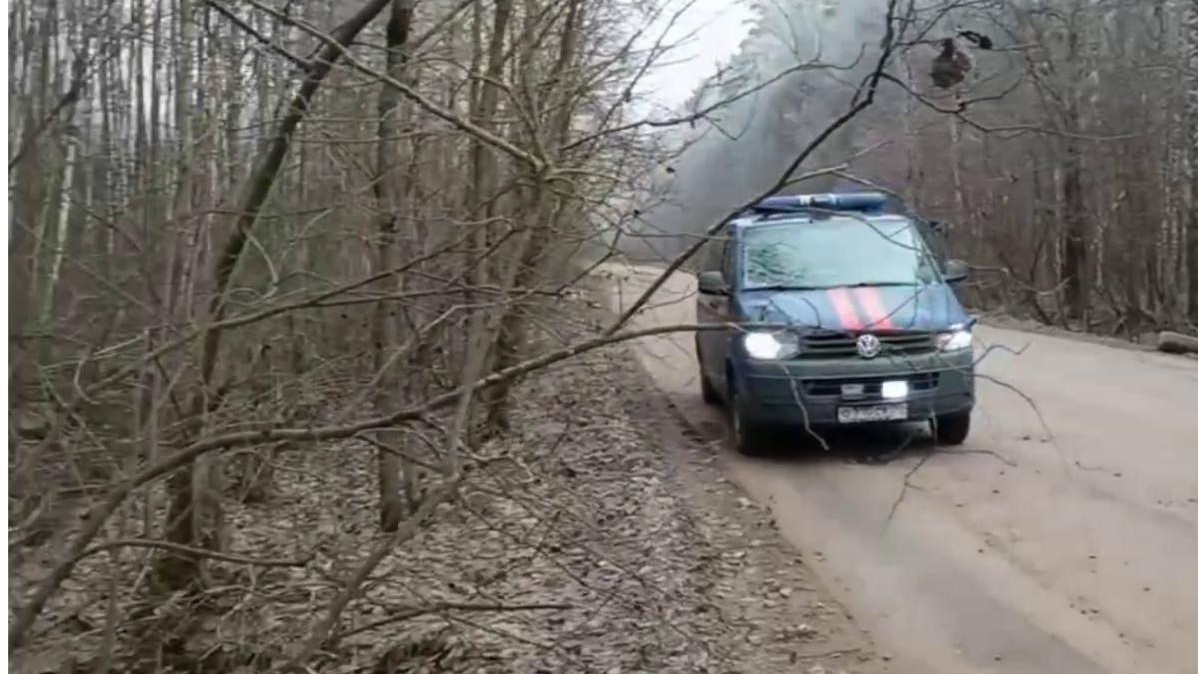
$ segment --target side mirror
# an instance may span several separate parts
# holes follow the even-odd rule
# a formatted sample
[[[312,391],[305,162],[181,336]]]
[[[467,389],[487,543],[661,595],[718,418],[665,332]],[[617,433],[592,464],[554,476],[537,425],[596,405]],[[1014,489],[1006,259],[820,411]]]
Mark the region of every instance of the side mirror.
[[[945,263],[944,276],[945,281],[951,284],[961,282],[968,278],[969,274],[969,266],[966,262],[955,259],[950,259]]]
[[[945,222],[938,220],[928,220],[927,224],[930,231],[937,234],[942,234],[945,229]]]
[[[706,271],[699,274],[698,293],[712,295],[724,295],[728,294],[728,287],[721,271]]]

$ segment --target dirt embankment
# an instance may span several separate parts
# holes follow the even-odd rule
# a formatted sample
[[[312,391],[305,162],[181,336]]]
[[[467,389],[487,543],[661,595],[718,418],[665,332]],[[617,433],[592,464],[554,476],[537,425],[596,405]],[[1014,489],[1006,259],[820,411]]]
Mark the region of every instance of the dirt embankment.
[[[371,671],[388,650],[394,655],[395,671],[770,673],[781,671],[862,674],[890,671],[863,634],[812,577],[805,560],[781,539],[768,512],[743,497],[714,462],[719,448],[685,433],[625,345],[566,362],[520,385],[513,434],[482,447],[467,478],[462,504],[442,507],[427,528],[384,560],[344,615],[340,644],[309,664],[318,672]],[[279,456],[278,484],[269,502],[229,513],[233,531],[230,550],[260,558],[298,558],[315,551],[315,560],[302,568],[251,570],[214,564],[216,584],[200,609],[170,603],[151,610],[142,592],[119,586],[113,606],[107,604],[110,560],[101,555],[84,562],[41,624],[47,629],[14,659],[13,672],[92,671],[109,607],[123,617],[116,658],[120,671],[164,671],[200,662],[231,667],[254,653],[257,665],[276,666],[300,643],[353,568],[376,544],[374,459],[368,445],[342,444],[313,447]],[[578,298],[564,304],[552,341],[584,338],[610,317],[593,302]],[[196,621],[173,620],[193,631],[184,644],[155,632],[156,618],[193,609]],[[49,558],[29,553],[13,575],[15,594],[23,591]],[[136,578],[142,554],[123,554],[127,578]]]

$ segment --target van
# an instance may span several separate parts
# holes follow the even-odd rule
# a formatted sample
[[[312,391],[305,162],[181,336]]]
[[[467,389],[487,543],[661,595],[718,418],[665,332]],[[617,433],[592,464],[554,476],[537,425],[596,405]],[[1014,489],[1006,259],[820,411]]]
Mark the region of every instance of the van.
[[[927,421],[938,443],[957,446],[967,439],[975,399],[972,318],[959,301],[955,286],[967,278],[969,266],[958,260],[944,260],[929,244],[939,225],[888,207],[894,202],[882,192],[782,196],[765,199],[730,221],[723,236],[708,241],[699,261],[697,311],[699,322],[724,326],[695,333],[703,401],[726,406],[734,444],[740,452],[751,455],[763,450],[762,432],[770,427],[797,426],[817,434],[820,428]]]

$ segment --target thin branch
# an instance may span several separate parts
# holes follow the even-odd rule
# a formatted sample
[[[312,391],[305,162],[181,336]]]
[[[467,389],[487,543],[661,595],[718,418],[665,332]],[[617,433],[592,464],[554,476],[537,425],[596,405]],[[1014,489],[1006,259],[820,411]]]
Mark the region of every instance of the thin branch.
[[[1092,142],[1107,142],[1140,138],[1153,133],[1150,129],[1130,133],[1101,136],[1052,129],[1030,124],[1021,124],[992,127],[976,121],[963,113],[970,105],[999,99],[1006,94],[994,95],[959,101],[955,108],[942,107],[913,89],[909,85],[893,75],[883,73],[881,79],[896,85],[913,97],[922,105],[938,113],[957,116],[966,125],[982,133],[999,134],[1033,133]]]
[[[408,49],[409,53],[414,53],[420,49],[425,43],[437,35],[459,15],[459,14],[479,0],[462,0],[456,5],[424,33],[411,41]]]
[[[210,324],[209,329],[226,330],[259,322],[292,311],[319,307],[331,298],[369,285],[404,272],[416,266],[446,253],[465,239],[458,239],[443,249],[413,259],[397,267],[385,270],[339,285],[308,298],[267,308],[253,313],[232,316]],[[119,369],[103,379],[87,387],[85,395],[90,396],[140,371],[149,363],[183,347],[204,333],[203,328],[197,328],[159,347],[132,363]],[[102,355],[110,350],[98,352]]]
[[[506,140],[441,106],[408,85],[368,66],[351,53],[345,43],[305,22],[283,14],[262,4],[257,0],[244,0],[250,4],[301,30],[320,41],[330,50],[335,52],[343,62],[359,72],[397,90],[404,96],[426,112],[448,123],[452,126],[528,165],[534,173],[542,171],[544,167],[543,161]]]
[[[291,52],[281,45],[261,33],[238,16],[231,10],[216,0],[204,0],[205,4],[214,9],[241,30],[249,35],[262,45],[282,56],[302,71],[307,72],[312,66],[311,62]]]
[[[795,73],[818,69],[832,69],[831,65],[818,62],[811,62],[793,66],[778,73],[759,84],[687,115],[659,120],[641,120],[594,133],[563,146],[563,152],[594,141],[602,137],[646,127],[655,128],[664,128],[697,122],[718,110],[763,90],[775,83]]]
[[[159,549],[190,555],[198,556],[231,563],[267,567],[303,567],[312,561],[313,555],[299,559],[285,559],[259,558],[184,545],[162,540],[138,539],[114,539],[90,548],[82,553],[75,562],[104,551],[129,547],[136,548]]]
[[[170,473],[213,451],[283,439],[326,440],[348,438],[361,432],[425,418],[427,414],[457,401],[468,387],[480,391],[545,368],[556,363],[596,349],[639,338],[672,333],[711,330],[746,330],[764,328],[781,328],[785,325],[770,324],[686,324],[661,326],[615,334],[605,334],[543,354],[431,398],[416,406],[350,424],[303,429],[282,427],[232,433],[213,437],[178,450],[113,486],[104,500],[91,508],[82,519],[84,523],[69,545],[63,558],[37,586],[28,602],[14,612],[9,631],[10,644],[19,645],[30,632],[48,601],[72,572],[79,556],[102,530],[108,519],[118,510],[133,490]]]
[[[338,639],[343,639],[399,622],[405,621],[425,615],[453,611],[484,612],[510,612],[556,610],[569,610],[576,607],[569,604],[537,604],[463,603],[444,602],[421,607],[414,607],[410,609],[394,613],[387,617],[338,634]]]
[[[418,534],[426,521],[434,512],[438,506],[456,497],[461,476],[452,476],[425,499],[413,515],[400,524],[396,531],[385,538],[358,567],[344,585],[342,590],[329,606],[324,616],[314,628],[308,639],[289,662],[282,667],[283,671],[297,671],[311,655],[323,646],[338,622],[342,613],[352,600],[361,590],[361,586],[381,561],[398,547]]]
[[[76,56],[71,66],[72,78],[68,89],[44,118],[25,138],[16,152],[9,161],[8,168],[10,172],[18,166],[62,112],[77,103],[82,95],[87,82],[86,77],[89,64],[89,60],[84,51],[80,51]]]

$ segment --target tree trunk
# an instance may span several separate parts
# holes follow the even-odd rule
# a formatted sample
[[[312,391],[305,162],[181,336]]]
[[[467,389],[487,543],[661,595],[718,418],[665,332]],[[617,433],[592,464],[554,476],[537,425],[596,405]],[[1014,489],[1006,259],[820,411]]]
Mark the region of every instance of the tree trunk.
[[[45,153],[33,144],[43,117],[50,109],[52,96],[50,73],[57,68],[51,61],[51,43],[56,39],[57,2],[51,0],[47,5],[38,29],[29,31],[25,52],[26,63],[37,63],[36,67],[30,66],[29,84],[37,88],[25,97],[24,103],[21,145],[30,148],[25,159],[10,169],[10,183],[21,187],[10,200],[9,262],[10,266],[9,317],[10,342],[9,385],[10,407],[15,409],[21,406],[26,395],[26,388],[35,378],[35,357],[25,336],[30,321],[37,318],[39,236],[34,233],[45,229],[42,207],[47,197],[47,186]],[[34,35],[41,39],[40,45],[33,43]]]
[[[1065,158],[1063,164],[1062,187],[1064,232],[1062,273],[1064,280],[1065,309],[1069,317],[1080,321],[1083,331],[1088,326],[1089,312],[1087,230],[1083,199],[1081,158],[1077,142],[1069,139],[1066,143]]]
[[[541,279],[545,263],[543,258],[558,223],[554,215],[554,205],[547,192],[550,188],[542,175],[531,176],[532,185],[527,220],[533,229],[526,238],[527,243],[514,259],[515,270],[514,281],[509,292],[515,293],[517,302],[506,307],[496,339],[492,372],[501,371],[517,363],[527,340],[528,305],[518,296],[533,289]],[[568,136],[571,105],[566,73],[574,61],[580,0],[570,0],[558,55],[549,77],[550,94],[560,94],[560,100],[551,101],[558,107],[548,122],[550,151],[564,146]],[[483,426],[484,432],[498,432],[509,428],[510,391],[517,382],[507,381],[488,390],[486,398],[486,416]],[[546,101],[545,109],[553,107]],[[559,207],[558,214],[567,210]]]
[[[382,85],[378,101],[378,117],[377,169],[374,183],[379,215],[374,272],[379,273],[395,266],[397,256],[397,230],[399,217],[398,150],[400,92],[393,87]],[[392,302],[380,300],[375,306],[373,317],[374,364],[378,385],[375,402],[379,413],[383,414],[400,400],[399,363],[389,362],[389,352],[402,342],[399,334],[400,320]],[[404,466],[400,457],[380,447],[377,451],[380,529],[391,533],[397,529],[404,514],[402,475],[415,466]],[[410,32],[412,17],[412,0],[392,0],[390,14],[386,27],[386,73],[397,81],[402,78],[406,57],[405,50]],[[402,441],[402,432],[379,432],[381,446],[398,446]],[[401,282],[389,278],[385,282],[386,290],[401,290]]]
[[[1190,321],[1198,325],[1198,1],[1190,0],[1186,14],[1186,60],[1188,72],[1186,94],[1186,123],[1188,127],[1188,160],[1186,164],[1186,176],[1189,189],[1188,206],[1183,212],[1187,227],[1187,264],[1189,305],[1188,310]]]
[[[902,125],[906,160],[907,164],[903,190],[903,198],[911,209],[918,209],[921,194],[922,178],[919,150],[919,136],[912,123],[916,119],[915,96],[903,96],[903,104]],[[905,75],[908,82],[914,82],[914,74],[908,52],[904,52],[901,61],[905,71]]]
[[[73,192],[75,184],[77,154],[79,141],[73,132],[68,132],[64,137],[65,146],[64,161],[57,218],[57,225],[45,287],[43,291],[41,313],[39,323],[43,326],[48,326],[52,317],[55,295],[68,240]]]
[[[1158,349],[1163,352],[1176,354],[1193,353],[1198,354],[1198,336],[1187,335],[1170,331],[1161,331],[1158,336]]]
[[[497,182],[498,163],[492,149],[477,139],[471,139],[471,182],[467,202],[474,220],[473,245],[475,256],[481,256],[490,246],[489,232],[494,211],[495,186]],[[487,49],[485,79],[479,85],[477,98],[472,101],[471,117],[479,127],[490,130],[494,128],[493,119],[497,111],[500,88],[495,84],[502,76],[505,37],[513,6],[513,0],[496,0],[493,21]],[[503,314],[503,307],[490,310],[476,310],[473,315],[471,328],[468,332],[470,338],[482,341],[466,345],[467,350],[481,352],[485,364],[492,362],[491,352],[497,336],[481,327],[492,321],[489,313]],[[490,262],[478,258],[474,264],[471,281],[474,286],[480,288],[488,283]],[[475,399],[471,397],[467,419],[474,419]],[[476,438],[476,426],[470,422],[468,435],[472,443]],[[468,376],[464,368],[460,376]],[[484,364],[483,371],[489,370]]]
[[[295,131],[309,109],[309,105],[324,79],[339,58],[344,45],[349,45],[358,35],[392,0],[370,0],[350,20],[340,25],[331,35],[336,44],[323,47],[313,60],[313,66],[306,71],[306,77],[277,124],[270,144],[247,181],[244,194],[237,205],[234,229],[212,264],[210,287],[211,299],[204,320],[210,324],[223,320],[227,307],[226,301],[230,282],[263,206],[281,169]],[[172,501],[167,514],[167,541],[196,548],[199,530],[191,522],[200,512],[196,499],[196,464],[192,463],[173,474],[169,486]],[[216,328],[208,328],[202,339],[197,387],[187,408],[195,431],[191,438],[203,436],[203,418],[219,401],[214,384],[223,332]],[[162,580],[172,588],[190,587],[199,582],[202,557],[169,554],[164,556],[166,566],[161,569]]]
[[[169,251],[170,258],[163,283],[163,318],[172,322],[176,317],[176,299],[183,294],[189,280],[185,270],[195,241],[185,229],[192,207],[192,150],[193,80],[192,76],[193,16],[191,0],[177,0],[176,30],[178,35],[175,51],[175,97],[174,118],[177,137],[174,203],[172,209],[177,226]],[[193,548],[198,547],[204,515],[197,493],[200,472],[193,461],[169,476],[167,490],[168,507],[163,528],[165,539],[172,543]],[[174,552],[162,552],[155,568],[155,580],[160,590],[169,591],[198,588],[202,566],[202,557]],[[197,417],[191,424],[201,423]]]

